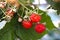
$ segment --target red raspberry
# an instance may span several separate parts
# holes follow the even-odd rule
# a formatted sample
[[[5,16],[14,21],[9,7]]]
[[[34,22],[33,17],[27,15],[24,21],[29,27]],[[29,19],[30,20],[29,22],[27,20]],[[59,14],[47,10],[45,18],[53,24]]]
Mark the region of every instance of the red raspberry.
[[[41,20],[41,16],[37,14],[33,13],[30,17],[31,21],[34,22],[39,22]]]
[[[37,33],[41,33],[45,31],[45,29],[46,29],[44,24],[38,24],[35,26],[35,30]]]
[[[32,27],[32,23],[29,21],[24,20],[22,23],[23,27],[27,29],[31,28]]]

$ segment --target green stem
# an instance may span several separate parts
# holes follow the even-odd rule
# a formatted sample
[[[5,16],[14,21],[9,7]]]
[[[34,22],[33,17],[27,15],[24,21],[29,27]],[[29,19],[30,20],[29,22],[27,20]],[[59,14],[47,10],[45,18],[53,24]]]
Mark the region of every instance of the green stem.
[[[37,9],[34,10],[33,11],[28,8],[23,4],[21,0],[19,1],[18,1],[21,5],[22,6],[28,10],[32,12],[31,13],[35,11],[36,10],[37,10],[37,14],[38,12],[38,7],[37,5]],[[23,13],[22,14],[23,16]]]
[[[5,14],[5,12],[0,8],[3,13]]]
[[[23,1],[20,2],[18,1],[22,6],[28,10],[30,10],[30,9],[25,6],[22,2]],[[33,11],[31,9],[31,12],[35,12]]]
[[[0,20],[0,23],[4,18],[6,17],[2,17]]]
[[[23,17],[24,9],[23,7],[23,13],[22,11],[21,17]]]
[[[21,14],[17,13],[18,16],[21,16],[19,15]]]
[[[23,3],[19,2],[22,6],[28,10],[31,10],[26,7],[26,5],[25,7]]]
[[[39,8],[37,6],[37,13],[38,15],[38,10]]]

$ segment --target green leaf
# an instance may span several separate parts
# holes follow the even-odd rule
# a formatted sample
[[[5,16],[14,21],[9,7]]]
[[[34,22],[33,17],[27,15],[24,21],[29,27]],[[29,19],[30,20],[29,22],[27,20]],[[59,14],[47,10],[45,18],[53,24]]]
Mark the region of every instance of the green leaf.
[[[34,27],[34,26],[30,29],[28,30],[23,28],[23,27],[19,22],[19,25],[15,27],[17,28],[16,32],[17,36],[23,40],[36,40],[43,36],[43,34],[39,34],[35,32]]]
[[[60,2],[55,2],[52,0],[46,0],[52,7],[54,9],[60,11]],[[58,12],[58,14],[59,14],[59,13]]]
[[[57,13],[58,16],[60,14],[60,10],[58,10]]]
[[[4,27],[4,28],[0,30],[0,40],[15,40],[15,27],[14,27],[16,23],[15,20],[16,22],[16,18],[15,17],[10,21],[12,22],[7,23]]]
[[[53,8],[56,10],[60,10],[60,3],[56,2],[55,2],[52,0],[46,0],[52,7]]]
[[[46,29],[47,28],[50,30],[54,28],[55,28],[55,27],[52,22],[51,18],[47,15],[47,13],[41,10],[37,10],[39,11],[37,12],[41,14],[42,13],[41,17],[42,15],[42,20],[39,22],[43,23],[47,23],[44,25],[46,25]]]
[[[43,35],[47,33],[47,31],[46,31],[41,34],[36,33],[34,27],[36,26],[34,25],[33,24],[32,28],[27,30],[28,29],[23,28],[22,24],[21,23],[17,23],[16,28],[16,35],[23,40],[35,40],[40,39]],[[47,22],[46,23],[46,28],[48,28],[50,30],[54,28],[54,25],[53,25],[51,20],[49,16],[47,15],[46,14],[46,13],[40,10],[39,9],[39,13],[43,13],[41,23]]]
[[[48,28],[50,30],[54,28],[55,28],[55,27],[52,22],[50,18],[47,14],[43,14],[42,17],[41,23],[45,23],[44,22],[46,23],[46,28]]]
[[[7,23],[3,29],[1,30],[0,31],[0,40],[15,40],[16,36],[17,37],[23,40],[35,40],[40,39],[43,35],[47,33],[47,31],[46,31],[41,34],[39,34],[35,31],[34,27],[35,29],[35,25],[33,25],[31,29],[27,29],[23,28],[22,23],[19,23],[18,20],[18,16],[16,15],[14,15],[13,20],[12,18],[11,22]],[[40,10],[38,10],[39,13],[43,13],[42,16],[42,20],[39,22],[43,23],[46,22],[46,28],[48,28],[50,30],[54,28],[54,25],[53,25],[51,20],[49,16],[47,15],[46,14],[46,13]],[[22,8],[20,12],[20,10],[17,12],[21,14],[22,12]],[[29,8],[29,7],[28,6],[28,8]],[[32,10],[32,9],[31,8],[31,10]]]
[[[9,31],[7,32],[6,32],[1,35],[0,36],[0,40],[15,40],[13,31]],[[3,32],[4,32],[4,31],[3,30]],[[0,34],[1,34],[1,33],[0,32]]]

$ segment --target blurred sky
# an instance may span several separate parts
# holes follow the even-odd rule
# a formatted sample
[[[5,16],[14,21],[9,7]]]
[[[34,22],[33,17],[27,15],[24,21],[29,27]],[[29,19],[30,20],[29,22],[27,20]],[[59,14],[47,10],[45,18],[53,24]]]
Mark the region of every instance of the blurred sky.
[[[40,4],[45,4],[46,4],[46,1],[44,0],[40,0],[40,2]],[[36,0],[32,3],[37,4],[39,4],[38,2],[39,2],[38,0]]]

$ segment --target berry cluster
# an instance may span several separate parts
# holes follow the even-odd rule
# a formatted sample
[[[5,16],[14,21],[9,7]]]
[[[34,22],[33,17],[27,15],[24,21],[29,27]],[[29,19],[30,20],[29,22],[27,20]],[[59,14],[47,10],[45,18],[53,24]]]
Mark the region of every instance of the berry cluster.
[[[33,23],[37,23],[35,25],[35,30],[37,33],[41,33],[45,31],[45,29],[46,29],[44,24],[39,23],[40,20],[41,22],[41,15],[34,13],[32,13],[29,17],[30,20],[24,20],[23,19],[22,24],[25,29],[30,29],[32,27]],[[20,21],[19,20],[19,22],[20,22]]]
[[[45,31],[45,29],[46,29],[44,24],[39,23],[41,20],[41,15],[34,13],[32,13],[28,18],[30,19],[28,20],[23,18],[23,16],[21,19],[21,17],[18,18],[18,22],[22,22],[22,26],[26,29],[30,29],[32,27],[33,23],[37,23],[35,25],[35,30],[37,33],[41,33]],[[15,10],[11,9],[13,8],[8,7],[5,13],[5,19],[8,21],[10,21],[14,15],[15,14]],[[0,2],[0,8],[5,8],[6,4],[7,3],[13,4],[14,6],[19,7],[19,5],[17,1],[15,0],[10,1],[12,0],[6,0],[7,2],[6,3],[4,2]],[[22,21],[22,18],[24,19]]]
[[[10,22],[10,21],[14,15],[16,13],[10,8],[8,8],[5,13],[5,19]]]
[[[8,21],[9,23],[10,21],[14,15],[16,11],[19,4],[18,3],[16,0],[5,0],[7,1],[1,1],[0,3],[0,7],[1,9],[5,9],[6,8],[5,12],[4,10],[2,10],[5,16],[4,15],[4,19]],[[12,5],[8,5],[7,7],[7,5],[9,2],[10,4],[14,2],[13,1],[15,2],[13,6],[11,8],[10,6]],[[15,8],[16,8],[16,9],[15,10]]]

